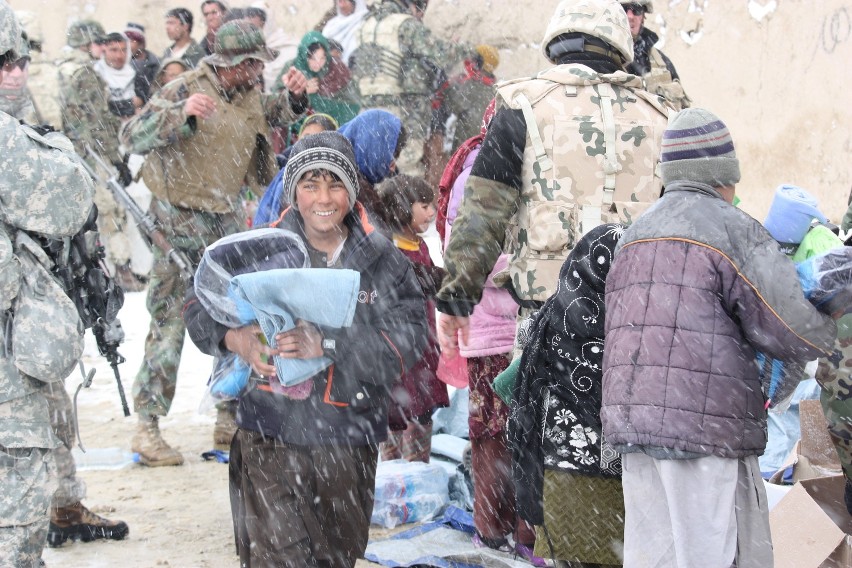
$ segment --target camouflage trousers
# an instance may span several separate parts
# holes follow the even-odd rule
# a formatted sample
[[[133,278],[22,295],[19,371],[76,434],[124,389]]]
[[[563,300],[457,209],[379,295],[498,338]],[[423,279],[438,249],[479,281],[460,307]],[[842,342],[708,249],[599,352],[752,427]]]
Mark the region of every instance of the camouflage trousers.
[[[835,347],[839,350],[840,356],[831,360],[825,359],[820,360],[816,378],[822,388],[821,402],[827,421],[828,431],[833,442],[846,478],[852,481],[852,316],[844,316],[838,323],[838,339]]]
[[[50,501],[55,486],[52,478],[54,466],[52,450],[45,448],[7,448],[0,446],[0,475],[2,479],[0,499],[0,566],[29,567],[37,567],[47,538]]]
[[[47,537],[50,504],[56,485],[56,467],[52,447],[57,444],[49,428],[47,406],[42,392],[44,383],[13,373],[1,373],[0,381],[1,394],[18,396],[0,403],[0,518],[0,566],[30,567],[38,565]]]
[[[51,427],[62,444],[54,450],[54,457],[56,464],[58,486],[53,496],[52,503],[53,507],[66,507],[84,499],[86,495],[86,483],[76,475],[76,465],[71,451],[76,441],[76,434],[74,426],[75,419],[72,403],[65,387],[64,381],[45,384],[43,388],[44,395],[47,400]]]
[[[155,249],[153,267],[150,275],[147,302],[147,307],[151,317],[149,332],[146,338],[144,359],[133,385],[134,409],[143,418],[168,415],[174,397],[185,332],[185,326],[181,314],[189,281],[185,280],[178,269],[159,249]],[[196,267],[205,248],[223,236],[237,232],[246,226],[241,213],[217,214],[175,207],[154,197],[151,204],[151,213],[172,245],[185,253]]]
[[[407,135],[407,142],[396,162],[398,173],[414,176],[423,177],[425,173],[424,148],[428,136],[431,116],[431,109],[428,98],[411,96],[400,100],[390,97],[365,97],[363,110],[376,108],[386,110],[400,118]]]
[[[125,209],[118,204],[110,191],[101,185],[97,183],[94,197],[94,201],[98,209],[98,218],[97,223],[102,242],[105,247],[108,259],[116,266],[128,264],[131,258],[131,246],[129,238],[127,216]]]

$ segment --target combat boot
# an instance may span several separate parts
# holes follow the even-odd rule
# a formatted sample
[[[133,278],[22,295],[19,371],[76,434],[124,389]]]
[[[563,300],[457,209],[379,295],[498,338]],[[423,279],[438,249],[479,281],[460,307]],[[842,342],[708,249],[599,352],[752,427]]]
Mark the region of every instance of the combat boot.
[[[129,263],[127,263],[116,267],[114,278],[115,283],[126,292],[137,292],[145,289],[146,283],[135,274],[130,267]]]
[[[235,411],[232,405],[228,404],[223,407],[217,408],[217,416],[213,434],[214,442],[214,449],[229,451],[232,439],[235,434],[237,429],[237,425],[235,421]]]
[[[132,441],[131,450],[139,455],[139,462],[151,467],[183,465],[184,461],[182,454],[168,445],[162,437],[159,429],[157,416],[147,418],[140,416],[137,432]]]
[[[93,513],[79,501],[68,507],[51,507],[50,519],[47,540],[50,547],[58,547],[68,540],[80,540],[88,542],[98,539],[122,540],[129,534],[129,526],[124,521],[112,521]]]

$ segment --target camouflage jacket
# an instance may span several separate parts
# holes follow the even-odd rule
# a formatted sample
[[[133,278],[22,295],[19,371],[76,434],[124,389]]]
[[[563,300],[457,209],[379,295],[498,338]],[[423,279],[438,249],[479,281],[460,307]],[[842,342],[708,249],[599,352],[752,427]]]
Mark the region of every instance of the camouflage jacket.
[[[94,69],[92,58],[86,53],[76,49],[65,53],[58,65],[59,87],[63,131],[72,142],[78,154],[85,157],[85,147],[89,145],[109,161],[113,163],[121,161],[118,139],[120,119],[109,111],[108,104],[109,97],[107,85]]]
[[[0,199],[3,203],[0,215],[0,347],[0,446],[16,448],[52,448],[59,445],[50,425],[47,406],[39,383],[63,380],[82,352],[83,332],[76,309],[50,272],[51,263],[39,245],[27,233],[59,239],[76,234],[87,219],[92,203],[93,187],[91,179],[81,167],[69,141],[58,132],[42,136],[21,125],[10,116],[0,111]]]
[[[16,119],[22,121],[26,124],[37,124],[38,120],[29,91],[25,88],[19,89],[0,89],[0,111],[7,113]]]
[[[840,318],[837,323],[838,331],[834,357],[820,359],[816,378],[822,388],[821,400],[827,423],[829,435],[832,439],[846,478],[852,481],[852,315],[847,315]]]
[[[141,172],[152,193],[174,205],[216,213],[230,212],[236,205],[235,199],[244,180],[260,195],[277,171],[269,140],[270,126],[286,126],[298,116],[293,109],[286,89],[273,95],[261,94],[255,89],[225,93],[221,89],[213,68],[202,62],[198,69],[184,73],[157,92],[137,116],[126,123],[121,132],[121,140],[132,153],[149,154]],[[194,93],[203,93],[215,99],[216,111],[207,120],[188,116],[184,109],[185,101]]]
[[[446,79],[446,70],[475,52],[470,44],[449,42],[434,36],[430,29],[394,2],[385,1],[378,5],[365,20],[361,32],[361,43],[354,53],[350,65],[353,69],[353,75],[364,97],[366,106],[377,106],[369,100],[373,97],[398,97],[403,94],[429,97]],[[382,21],[391,16],[405,16],[397,28],[398,44],[395,48],[391,46],[392,53],[387,54],[384,49],[371,42],[364,32],[379,25]],[[386,91],[371,89],[364,85],[388,72],[397,76],[388,78]],[[393,101],[383,101],[377,105],[395,104]]]
[[[498,110],[467,181],[464,198],[444,258],[448,274],[438,295],[438,309],[447,314],[468,315],[479,300],[485,282],[499,254],[504,251],[510,254],[509,271],[494,278],[495,282],[511,291],[523,307],[536,307],[554,293],[560,267],[579,236],[603,222],[628,223],[658,198],[662,183],[657,172],[662,134],[666,128],[668,111],[660,98],[643,91],[640,78],[621,72],[603,75],[582,64],[565,64],[544,71],[534,78],[498,84]],[[609,128],[606,114],[615,117]]]

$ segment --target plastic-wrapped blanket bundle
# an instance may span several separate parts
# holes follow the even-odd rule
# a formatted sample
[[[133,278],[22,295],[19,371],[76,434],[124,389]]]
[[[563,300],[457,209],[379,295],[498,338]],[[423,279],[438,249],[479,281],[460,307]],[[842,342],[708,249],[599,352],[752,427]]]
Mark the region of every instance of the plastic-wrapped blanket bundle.
[[[264,228],[224,237],[206,249],[195,275],[194,288],[198,299],[214,320],[230,328],[234,328],[257,322],[262,327],[261,341],[272,342],[276,334],[294,328],[298,319],[338,328],[350,325],[354,316],[361,276],[353,270],[311,269],[306,247],[301,238],[293,232],[275,228]],[[202,410],[218,401],[236,399],[246,386],[251,373],[251,367],[236,355],[230,354],[216,359]],[[317,372],[329,366],[331,361],[323,357],[307,360],[274,358],[279,381],[285,389],[302,382]],[[282,392],[302,399],[310,390],[297,388]]]
[[[306,247],[298,235],[290,231],[273,228],[265,228],[230,235],[218,240],[206,249],[195,275],[194,286],[197,298],[215,321],[232,328],[244,325],[238,317],[236,302],[228,293],[231,279],[238,275],[274,269],[297,268],[309,268],[309,259]]]
[[[828,314],[834,314],[839,312],[845,315],[852,312],[852,247],[837,247],[796,264],[801,284],[806,297],[822,312]]]
[[[806,259],[796,264],[798,274],[805,297],[820,311],[831,316],[837,313],[847,314],[852,312],[852,247],[836,246],[835,247]],[[769,408],[776,412],[783,412],[788,408],[790,399],[804,373],[804,363],[790,363],[766,357],[758,352],[757,363],[761,370],[761,380],[764,392],[769,401]]]

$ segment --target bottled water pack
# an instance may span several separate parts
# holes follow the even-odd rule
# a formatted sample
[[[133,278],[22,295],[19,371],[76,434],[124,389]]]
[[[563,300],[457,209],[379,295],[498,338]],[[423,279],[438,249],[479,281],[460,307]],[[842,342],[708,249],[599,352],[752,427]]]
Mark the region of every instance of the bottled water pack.
[[[375,486],[375,501],[371,522],[387,528],[392,528],[400,524],[429,520],[446,507],[449,502],[449,494],[448,489],[449,477],[445,469],[438,465],[399,460],[378,463]]]

